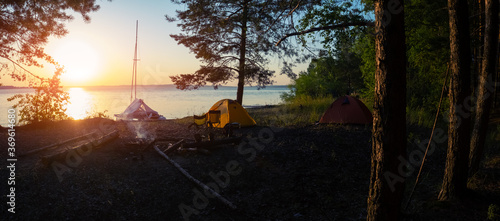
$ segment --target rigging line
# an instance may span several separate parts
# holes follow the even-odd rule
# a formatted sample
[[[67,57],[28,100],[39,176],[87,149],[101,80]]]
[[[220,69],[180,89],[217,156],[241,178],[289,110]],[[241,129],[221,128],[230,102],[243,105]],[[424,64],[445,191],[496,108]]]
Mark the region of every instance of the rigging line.
[[[135,47],[133,63],[133,71],[131,87],[131,95],[130,100],[132,103],[132,99],[133,97],[135,101],[136,96],[136,92],[137,76],[137,47],[138,23],[138,19],[136,22],[136,32]]]
[[[425,162],[430,145],[432,141],[433,136],[436,126],[437,121],[439,116],[440,108],[442,103],[443,97],[445,90],[446,84],[448,80],[449,73],[449,69],[450,65],[448,63],[445,80],[443,83],[440,100],[438,106],[433,126],[429,140],[420,166],[419,171],[417,175],[416,180],[411,192],[407,203],[405,207],[405,211],[408,208],[417,185],[422,171],[423,166]]]

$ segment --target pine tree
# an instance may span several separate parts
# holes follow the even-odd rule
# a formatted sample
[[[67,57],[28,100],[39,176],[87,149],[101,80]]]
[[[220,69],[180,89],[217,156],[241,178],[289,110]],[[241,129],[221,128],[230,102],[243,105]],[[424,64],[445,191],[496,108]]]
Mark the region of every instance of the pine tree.
[[[399,159],[406,159],[406,55],[404,9],[403,1],[395,1],[399,4],[394,4],[393,0],[376,0],[375,5],[375,29],[377,34],[375,40],[376,57],[375,86],[372,138],[371,172],[367,214],[367,220],[398,220],[404,188],[404,176],[398,168],[404,163]]]
[[[450,63],[451,77],[449,91],[450,110],[449,114],[448,145],[447,156],[444,176],[443,181],[439,195],[439,200],[447,200],[463,196],[465,194],[468,174],[468,161],[470,146],[470,110],[464,105],[471,93],[470,85],[471,63],[470,37],[469,33],[468,10],[467,0],[449,0],[448,2],[450,33]]]
[[[170,77],[179,89],[196,89],[209,83],[216,86],[225,84],[232,80],[238,81],[237,101],[241,104],[243,100],[243,90],[245,84],[255,84],[260,88],[272,84],[273,71],[269,70],[266,66],[269,62],[269,55],[276,55],[280,58],[290,58],[297,55],[297,49],[289,42],[281,44],[277,47],[273,45],[282,36],[294,29],[293,24],[293,15],[298,12],[311,6],[313,2],[297,0],[290,1],[278,0],[185,0],[179,1],[173,0],[174,3],[186,5],[186,9],[182,11],[177,11],[177,19],[180,21],[178,25],[184,33],[169,35],[176,41],[190,49],[204,64],[194,73]],[[285,61],[284,70],[290,70],[289,64]],[[166,16],[168,21],[176,21],[176,19]]]
[[[469,174],[472,175],[478,170],[481,158],[484,152],[486,136],[488,125],[488,121],[495,91],[493,83],[497,65],[498,46],[499,20],[498,16],[499,10],[499,0],[485,0],[485,16],[486,24],[484,38],[484,44],[482,65],[482,69],[479,76],[479,82],[476,108],[475,121],[471,137],[471,150],[469,159]]]

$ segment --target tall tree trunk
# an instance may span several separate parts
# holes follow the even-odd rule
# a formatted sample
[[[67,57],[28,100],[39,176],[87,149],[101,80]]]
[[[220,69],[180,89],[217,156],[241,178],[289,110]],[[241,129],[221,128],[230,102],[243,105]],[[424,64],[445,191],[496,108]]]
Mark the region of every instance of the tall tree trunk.
[[[467,0],[449,0],[448,3],[450,30],[450,54],[451,78],[449,90],[450,112],[449,116],[448,147],[445,172],[441,189],[439,196],[439,200],[447,200],[463,196],[466,190],[468,163],[468,159],[470,147],[470,107],[470,100],[471,91],[470,86],[471,57]]]
[[[493,101],[494,87],[488,84],[488,78],[493,79],[496,74],[498,47],[499,19],[498,21],[499,8],[499,4],[498,0],[485,0],[485,14],[486,24],[484,38],[484,48],[482,68],[479,77],[479,82],[477,98],[475,121],[471,137],[469,165],[469,176],[473,175],[478,170],[480,162],[485,146],[485,142],[490,112]],[[495,80],[489,82],[490,84]]]
[[[376,83],[375,87],[372,140],[371,173],[367,212],[368,210],[367,220],[398,220],[404,187],[404,175],[399,171],[399,167],[404,164],[401,160],[406,161],[406,128],[406,57],[403,1],[397,1],[396,5],[393,0],[375,0],[375,14],[376,18],[375,27],[377,32],[375,44],[376,48],[376,70],[375,75]]]
[[[493,99],[493,103],[492,108],[494,111],[494,113],[497,108],[498,110],[499,104],[500,102],[498,101],[500,90],[496,90],[500,85],[498,85],[498,81],[500,78],[500,56],[498,56],[497,61],[497,69],[495,74],[493,75],[495,76],[497,76],[493,78],[497,80],[494,81],[494,86],[495,90]],[[500,53],[500,44],[498,44],[498,53]],[[500,40],[500,33],[499,35],[499,42]]]
[[[249,1],[245,0],[243,4],[242,20],[241,35],[240,49],[239,68],[238,82],[237,95],[237,102],[242,105],[244,88],[245,82],[245,72],[246,50],[246,45],[247,29],[248,7],[248,2]]]

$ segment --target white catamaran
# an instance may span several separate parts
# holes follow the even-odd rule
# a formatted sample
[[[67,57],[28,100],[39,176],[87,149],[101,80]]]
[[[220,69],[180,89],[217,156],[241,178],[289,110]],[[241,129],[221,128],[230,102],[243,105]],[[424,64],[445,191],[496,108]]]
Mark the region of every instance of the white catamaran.
[[[115,120],[136,121],[161,120],[165,120],[165,118],[156,111],[149,107],[143,100],[136,97],[137,93],[137,51],[138,29],[138,21],[136,21],[136,34],[135,49],[133,63],[133,70],[131,88],[130,104],[125,110],[125,111],[120,114],[115,114]]]

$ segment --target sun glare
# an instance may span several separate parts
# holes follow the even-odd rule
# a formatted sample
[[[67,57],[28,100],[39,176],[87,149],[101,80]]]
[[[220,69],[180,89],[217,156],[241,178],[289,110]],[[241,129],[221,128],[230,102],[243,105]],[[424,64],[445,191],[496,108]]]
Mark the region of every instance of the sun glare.
[[[78,40],[68,40],[58,45],[53,57],[54,57],[55,61],[64,66],[65,73],[61,75],[63,82],[71,84],[82,84],[86,83],[96,76],[99,70],[100,66],[100,60],[98,52],[89,44]]]

